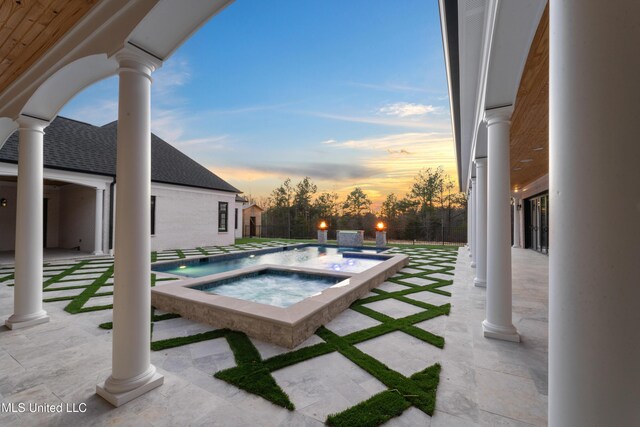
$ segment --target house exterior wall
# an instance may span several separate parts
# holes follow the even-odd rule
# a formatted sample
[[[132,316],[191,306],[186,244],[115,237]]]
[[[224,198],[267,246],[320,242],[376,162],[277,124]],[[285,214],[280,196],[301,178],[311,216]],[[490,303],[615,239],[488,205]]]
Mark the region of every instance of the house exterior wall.
[[[528,184],[520,191],[516,192],[512,192],[512,197],[516,198],[522,206],[522,209],[516,211],[519,216],[520,221],[519,222],[520,226],[519,228],[521,247],[525,247],[526,236],[525,235],[527,231],[527,225],[525,219],[525,205],[524,201],[534,196],[549,191],[549,177],[547,173],[545,175]]]
[[[233,210],[235,206],[235,193],[193,188],[173,185],[152,183],[151,190],[152,196],[156,196],[156,217],[155,234],[151,238],[151,247],[153,251],[169,249],[190,248],[208,245],[230,245],[234,243],[235,237]],[[227,202],[229,207],[228,216],[228,232],[218,232],[218,202]]]
[[[16,196],[17,194],[15,182],[4,182],[0,181],[0,199],[5,198],[7,201],[7,207],[0,207],[0,251],[13,251],[15,248],[15,236],[16,214]]]
[[[55,248],[59,247],[60,212],[60,194],[59,187],[51,186],[44,186],[44,198],[48,199],[47,206],[47,225],[46,248]]]
[[[72,184],[61,187],[59,192],[60,196],[59,247],[68,249],[78,247],[79,245],[81,252],[91,252],[94,250],[95,204],[95,189]]]
[[[243,237],[243,202],[236,202],[234,209],[234,228],[235,226],[234,233],[235,239],[239,239]],[[238,219],[236,224],[235,219]]]

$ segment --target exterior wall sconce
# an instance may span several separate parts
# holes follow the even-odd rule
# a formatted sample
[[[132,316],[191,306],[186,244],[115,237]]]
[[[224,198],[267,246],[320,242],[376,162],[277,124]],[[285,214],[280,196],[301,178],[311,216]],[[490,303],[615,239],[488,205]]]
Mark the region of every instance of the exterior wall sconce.
[[[1,198],[0,201],[0,207],[7,207],[8,203],[7,199],[5,198]]]
[[[517,210],[521,210],[522,208],[522,203],[518,202],[517,206]]]

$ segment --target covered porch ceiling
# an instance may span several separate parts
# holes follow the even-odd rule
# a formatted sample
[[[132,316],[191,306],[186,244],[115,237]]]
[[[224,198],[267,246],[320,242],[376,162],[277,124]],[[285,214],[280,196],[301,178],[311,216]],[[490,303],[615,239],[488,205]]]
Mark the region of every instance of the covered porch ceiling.
[[[520,191],[529,184],[547,174],[549,169],[549,157],[548,152],[549,140],[549,16],[548,5],[541,19],[535,36],[531,46],[517,95],[510,134],[510,149],[511,185],[512,191]]]

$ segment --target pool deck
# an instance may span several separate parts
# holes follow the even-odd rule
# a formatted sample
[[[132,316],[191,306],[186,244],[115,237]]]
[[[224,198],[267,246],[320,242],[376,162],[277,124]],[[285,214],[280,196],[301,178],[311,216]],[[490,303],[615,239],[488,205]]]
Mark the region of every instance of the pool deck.
[[[51,317],[50,323],[15,331],[0,326],[0,403],[24,402],[86,404],[86,412],[54,414],[0,412],[0,426],[172,426],[322,426],[327,415],[341,411],[385,389],[380,382],[337,352],[310,359],[273,372],[273,377],[296,405],[296,410],[289,411],[213,377],[211,373],[236,366],[233,354],[226,340],[219,338],[151,353],[151,361],[165,377],[164,385],[119,408],[115,408],[95,394],[95,386],[111,373],[111,331],[100,329],[97,325],[111,320],[111,310],[93,311],[72,315],[62,310],[69,301],[58,301],[44,304]],[[514,323],[523,338],[520,344],[482,338],[481,323],[484,318],[484,290],[473,286],[473,275],[466,248],[460,248],[452,283],[447,289],[452,297],[421,292],[411,295],[434,304],[452,303],[451,314],[428,320],[419,326],[446,338],[444,349],[436,348],[399,331],[380,336],[357,345],[359,349],[406,376],[438,361],[442,365],[435,412],[431,417],[412,406],[385,426],[440,426],[495,425],[516,426],[547,425],[547,325],[548,258],[535,252],[519,249],[513,249]],[[212,327],[181,318],[154,323],[154,340],[208,332]],[[377,325],[377,321],[349,308],[326,326],[337,335],[344,335]],[[410,315],[416,307],[393,298],[368,304],[370,308],[395,318]],[[12,312],[13,288],[0,283],[0,317],[7,318]],[[251,339],[264,359],[288,352],[285,348]],[[385,282],[378,288],[393,293],[403,286],[393,282]],[[323,341],[315,334],[299,347],[309,346]],[[411,250],[409,256],[421,256],[428,251]]]

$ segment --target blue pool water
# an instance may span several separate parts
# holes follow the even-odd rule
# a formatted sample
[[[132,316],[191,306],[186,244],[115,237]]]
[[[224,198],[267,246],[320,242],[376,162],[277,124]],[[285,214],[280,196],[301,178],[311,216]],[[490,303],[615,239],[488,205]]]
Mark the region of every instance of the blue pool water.
[[[206,292],[279,307],[287,307],[324,290],[344,279],[339,278],[315,275],[282,272],[266,270],[195,287],[196,289]]]
[[[256,255],[239,254],[230,259],[205,258],[200,260],[186,261],[179,261],[166,264],[154,265],[152,269],[156,271],[179,275],[194,278],[225,272],[256,265],[270,264],[311,268],[356,273],[362,272],[384,261],[380,259],[361,257],[355,258],[343,257],[342,252],[349,251],[357,251],[374,254],[378,251],[374,249],[361,249],[315,246],[307,246],[299,248]]]

